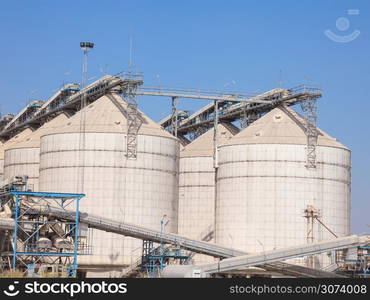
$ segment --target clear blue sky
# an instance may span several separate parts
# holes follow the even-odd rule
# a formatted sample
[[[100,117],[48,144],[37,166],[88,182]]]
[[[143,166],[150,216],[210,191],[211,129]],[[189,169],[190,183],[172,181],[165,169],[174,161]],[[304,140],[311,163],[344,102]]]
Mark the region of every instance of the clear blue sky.
[[[192,87],[208,89],[225,89],[225,84],[236,81],[235,85],[226,88],[248,91],[263,91],[277,87],[281,72],[284,87],[291,87],[303,83],[319,84],[325,91],[319,105],[319,126],[352,150],[353,167],[352,171],[353,231],[358,234],[369,230],[370,192],[370,130],[369,121],[370,101],[369,97],[370,77],[370,1],[306,0],[192,1],[120,1],[116,0],[94,1],[45,1],[1,1],[0,20],[1,45],[0,50],[1,66],[0,70],[1,113],[16,112],[31,98],[47,99],[63,82],[79,82],[81,77],[81,53],[78,43],[83,40],[96,42],[96,46],[90,56],[90,77],[100,77],[104,71],[113,74],[127,68],[129,57],[129,38],[133,37],[134,62],[137,69],[144,72],[146,85],[167,85],[177,87]],[[170,112],[168,99],[141,97],[139,107],[156,121]],[[355,30],[360,30],[360,36],[349,43],[336,43],[323,34],[328,28],[341,37],[350,34]],[[343,16],[350,21],[348,29],[341,31],[336,26],[336,19]],[[181,108],[195,110],[203,104],[192,101],[182,101]],[[347,9],[359,9],[359,15],[348,15]]]

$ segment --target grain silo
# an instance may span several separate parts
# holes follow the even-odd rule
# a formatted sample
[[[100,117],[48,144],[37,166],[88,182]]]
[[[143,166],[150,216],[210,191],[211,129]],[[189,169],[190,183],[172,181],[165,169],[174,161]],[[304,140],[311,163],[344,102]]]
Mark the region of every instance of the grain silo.
[[[9,178],[19,175],[28,175],[28,186],[34,191],[38,191],[39,168],[40,156],[40,137],[50,131],[54,129],[69,118],[63,114],[60,115],[46,123],[35,131],[25,137],[21,138],[6,149],[5,153],[4,168],[4,177]]]
[[[0,157],[1,157],[0,162],[0,183],[3,179],[4,165],[4,154],[1,154]],[[3,145],[2,141],[1,143],[0,141],[0,149],[2,149]],[[0,150],[2,153],[3,151],[4,150]]]
[[[28,128],[26,128],[21,132],[3,143],[4,144],[0,145],[0,179],[7,179],[7,178],[4,173],[4,152],[11,146],[18,141],[21,140],[27,136],[32,133],[32,130]],[[15,174],[18,175],[25,175],[23,174]]]
[[[169,222],[165,229],[168,232],[177,232],[178,196],[178,155],[179,147],[177,139],[165,131],[157,124],[141,113],[142,124],[137,137],[137,159],[126,159],[127,103],[115,94],[109,94],[97,100],[72,117],[65,125],[53,132],[43,136],[41,140],[40,163],[40,190],[52,192],[84,192],[87,196],[82,199],[80,205],[81,211],[91,214],[140,225],[160,230],[162,220],[165,215]],[[93,255],[79,257],[79,267],[98,271],[120,270],[136,261],[142,254],[142,241],[128,237],[124,237],[116,234],[93,230],[92,237]],[[83,112],[85,116],[85,133],[81,134],[81,116]]]
[[[207,241],[214,242],[215,204],[215,182],[214,153],[214,129],[208,131],[186,146],[180,152],[179,199],[179,234],[190,238]],[[218,145],[222,145],[237,133],[238,129],[232,125],[224,124],[219,124],[217,129],[218,133]],[[213,261],[211,257],[203,255],[195,255],[193,261],[198,264]]]
[[[317,161],[316,169],[306,169],[306,148],[307,138],[301,125],[303,118],[289,108],[285,110],[275,108],[241,132],[220,148],[219,160],[216,237],[217,243],[250,252],[258,252],[321,240],[334,238],[333,233],[338,236],[350,235],[350,214],[351,152],[336,140],[320,130],[316,149]],[[322,224],[315,218],[312,223],[307,216],[311,209]],[[322,264],[324,260],[320,259],[315,265]],[[324,261],[328,263],[328,255]]]

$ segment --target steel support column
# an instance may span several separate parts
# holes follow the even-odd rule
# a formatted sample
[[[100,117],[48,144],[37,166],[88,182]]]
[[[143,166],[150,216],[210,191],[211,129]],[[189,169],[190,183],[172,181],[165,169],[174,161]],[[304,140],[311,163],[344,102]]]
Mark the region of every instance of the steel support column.
[[[301,103],[301,107],[304,114],[306,131],[307,141],[306,151],[307,153],[306,164],[306,168],[311,169],[316,169],[316,149],[318,136],[318,132],[316,126],[317,115],[316,98],[311,98]]]
[[[127,77],[128,81],[126,85],[122,85],[121,87],[124,99],[126,100],[127,104],[128,124],[127,129],[126,152],[126,157],[129,159],[137,159],[137,136],[142,123],[138,109],[138,101],[136,91],[138,86],[142,84],[142,80],[137,80],[139,74],[129,71],[125,74]]]
[[[178,124],[178,97],[171,97],[172,99],[172,107],[171,122],[171,126],[172,134],[176,137],[178,136],[177,132]]]

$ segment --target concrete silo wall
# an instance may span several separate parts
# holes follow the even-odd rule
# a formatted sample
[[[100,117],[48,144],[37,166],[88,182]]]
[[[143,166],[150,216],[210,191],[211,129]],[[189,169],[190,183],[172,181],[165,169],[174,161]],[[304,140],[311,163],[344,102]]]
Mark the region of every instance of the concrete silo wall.
[[[87,133],[81,134],[69,128],[79,123],[77,116],[60,131],[46,135],[41,138],[40,164],[40,190],[52,192],[83,192],[87,195],[80,202],[81,211],[117,220],[136,224],[160,230],[160,221],[165,214],[169,222],[165,229],[169,232],[177,232],[178,197],[178,141],[158,127],[154,131],[158,131],[159,135],[139,134],[137,138],[138,159],[126,159],[126,139],[125,130],[117,120],[124,117],[112,107],[109,99],[102,99],[93,105],[87,115]],[[123,266],[128,266],[141,256],[142,240],[135,239],[101,231],[93,230],[92,255],[81,257],[78,263],[82,266],[121,270]],[[92,116],[100,120],[89,125]],[[140,130],[149,132],[150,128],[143,126]],[[80,142],[84,135],[83,149]]]
[[[310,204],[319,210],[321,220],[338,236],[344,236],[350,234],[350,152],[342,149],[326,147],[318,147],[317,151],[318,157],[317,170],[313,171],[304,168],[305,147],[301,145],[276,145],[241,145],[223,148],[220,154],[220,166],[218,176],[217,240],[220,244],[227,245],[250,252],[255,252],[280,248],[307,243],[307,221],[304,217],[304,211]],[[319,225],[314,234],[317,240],[333,238],[331,233]]]
[[[306,136],[297,124],[297,120],[293,120],[279,109],[275,109],[230,140],[230,143],[220,147],[217,194],[216,219],[216,240],[219,244],[250,252],[258,252],[334,238],[332,232],[338,236],[345,236],[350,234],[351,201],[350,197],[351,175],[351,152],[334,139],[320,131],[316,151],[316,169],[306,168]],[[314,207],[318,214],[318,218],[325,226],[315,219],[312,231],[304,212],[309,207]],[[329,264],[330,257],[318,256],[316,267]]]

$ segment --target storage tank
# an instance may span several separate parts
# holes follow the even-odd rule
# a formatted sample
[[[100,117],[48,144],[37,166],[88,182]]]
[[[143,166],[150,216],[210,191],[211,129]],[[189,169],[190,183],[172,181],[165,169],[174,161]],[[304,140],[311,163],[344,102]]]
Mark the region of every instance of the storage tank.
[[[4,181],[7,177],[4,176],[4,153],[6,149],[18,141],[32,133],[32,130],[28,128],[27,128],[21,132],[3,143],[3,144],[0,145],[0,179],[3,180],[4,178]],[[16,174],[19,175],[24,175],[22,174]]]
[[[61,114],[56,117],[39,128],[35,131],[28,135],[18,139],[18,141],[14,143],[6,149],[5,153],[4,168],[4,177],[9,178],[19,175],[27,175],[28,179],[27,183],[32,191],[38,191],[39,168],[40,156],[40,137],[48,132],[53,130],[62,124],[65,120],[69,119],[63,114]]]
[[[49,248],[49,250],[52,246],[52,244],[51,240],[45,237],[40,237],[36,242],[36,248],[43,249]]]
[[[3,153],[1,156],[0,163],[0,183],[3,179],[4,165],[4,159],[3,155],[4,157]],[[0,149],[2,149],[3,144],[4,143],[0,142]]]
[[[213,156],[214,154],[214,130],[211,129],[186,146],[181,149],[180,154],[179,191],[179,234],[194,239],[212,242],[214,241],[215,209],[215,172]],[[238,129],[232,125],[222,124],[218,124],[218,145],[222,145],[237,133]],[[214,260],[212,257],[199,254],[195,254],[192,261],[197,264],[210,262]]]
[[[350,234],[350,218],[351,154],[349,150],[335,139],[320,130],[316,149],[317,165],[316,169],[306,169],[306,148],[307,138],[302,127],[302,117],[288,107],[288,114],[280,108],[276,108],[242,131],[221,147],[219,156],[216,239],[219,244],[249,252],[258,252],[333,238],[335,236],[315,219],[311,227],[312,219],[305,217],[308,210],[314,208],[321,222],[337,236],[345,236]],[[329,263],[329,257],[324,255],[316,261],[315,267]]]
[[[109,94],[100,98],[84,109],[85,119],[85,134],[80,134],[82,110],[69,119],[67,123],[59,129],[45,135],[41,139],[40,164],[40,190],[52,192],[81,192],[83,176],[83,192],[87,195],[80,202],[81,211],[94,215],[111,218],[117,221],[132,223],[159,230],[164,214],[169,222],[165,228],[167,232],[177,232],[178,198],[178,155],[179,147],[177,139],[164,130],[157,124],[141,113],[142,124],[137,137],[137,159],[126,159],[127,103],[115,94]],[[91,237],[93,255],[79,257],[79,267],[94,270],[120,270],[124,267],[136,262],[142,254],[142,241],[116,234],[93,230]]]

